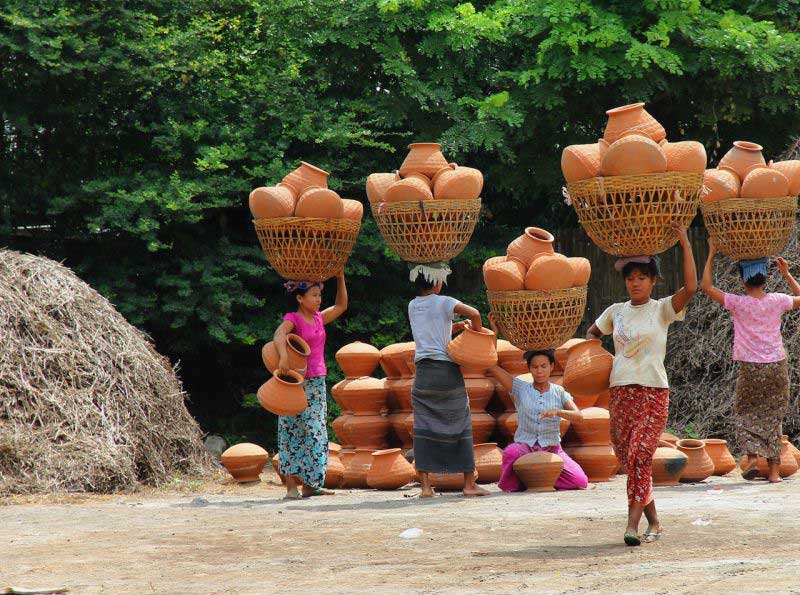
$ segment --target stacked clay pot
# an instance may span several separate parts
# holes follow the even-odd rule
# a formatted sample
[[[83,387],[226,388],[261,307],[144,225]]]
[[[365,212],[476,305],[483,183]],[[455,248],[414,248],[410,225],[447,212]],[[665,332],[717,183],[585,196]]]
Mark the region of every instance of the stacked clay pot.
[[[240,443],[229,448],[220,456],[220,461],[226,469],[237,482],[242,483],[260,481],[260,475],[263,468],[269,459],[267,451],[257,445],[249,443]]]
[[[502,452],[498,447],[496,443],[482,443],[474,445],[475,468],[478,475],[477,483],[482,484],[489,484],[498,482],[500,478],[502,470]]]
[[[619,464],[613,448],[611,444],[609,411],[593,406],[582,410],[583,419],[572,423],[570,427],[571,440],[566,440],[565,451],[582,467],[590,482],[603,482],[608,481],[618,472]]]
[[[786,434],[781,437],[786,440],[788,450],[791,455],[795,458],[800,466],[800,450],[793,443],[789,441],[789,438]]]
[[[495,396],[498,415],[496,419],[498,428],[504,444],[512,442],[517,428],[517,418],[515,404],[510,394],[499,382],[495,381]],[[498,365],[511,375],[516,376],[528,373],[528,366],[523,358],[524,352],[505,340],[498,340],[496,348],[498,359]]]
[[[688,457],[687,464],[681,477],[681,482],[694,482],[703,481],[715,473],[715,465],[711,458],[708,454],[703,440],[688,439],[678,440],[676,447]]]
[[[474,168],[460,166],[455,163],[449,163],[442,153],[440,143],[410,143],[408,154],[396,173],[374,173],[369,175],[366,182],[366,193],[370,203],[430,200],[473,200],[479,198],[483,185],[483,174]]]
[[[550,492],[555,491],[555,484],[563,468],[563,459],[557,455],[544,451],[539,451],[526,454],[515,461],[513,467],[515,474],[526,487],[528,492]]]
[[[654,486],[672,486],[679,485],[679,482],[688,462],[688,457],[682,452],[672,443],[664,440],[660,440],[653,457],[652,464],[652,477]]]
[[[328,455],[328,459],[324,484],[324,488],[329,489],[339,488],[343,481],[345,468],[341,460],[340,455],[342,447],[338,444],[329,441]]]
[[[306,162],[302,162],[299,167],[285,176],[281,182],[273,186],[255,188],[249,195],[249,208],[254,219],[290,217],[308,217],[330,219],[350,219],[361,221],[363,214],[363,206],[360,201],[342,198],[334,191],[328,188],[329,173]]]
[[[372,488],[382,490],[392,490],[397,489],[413,481],[416,475],[415,468],[404,458],[400,448],[373,451],[371,464],[366,479],[367,485]]]
[[[707,202],[738,198],[759,199],[800,195],[800,160],[774,161],[766,162],[762,152],[762,146],[748,141],[735,141],[732,148],[724,155],[716,168],[706,170],[704,177],[705,190],[702,199]]]
[[[780,455],[779,470],[779,474],[781,478],[785,478],[795,474],[798,470],[798,462],[790,448],[790,444],[787,436],[783,436]],[[763,457],[758,457],[757,463],[760,477],[766,478],[769,476],[769,472],[767,460]]]

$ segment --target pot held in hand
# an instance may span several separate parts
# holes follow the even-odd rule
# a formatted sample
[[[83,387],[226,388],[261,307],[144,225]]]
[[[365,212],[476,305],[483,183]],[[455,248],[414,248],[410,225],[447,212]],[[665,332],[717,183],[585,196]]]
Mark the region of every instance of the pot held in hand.
[[[303,387],[304,379],[297,371],[291,370],[285,373],[278,373],[260,387],[257,394],[258,400],[263,407],[274,414],[284,416],[293,416],[297,415],[306,409],[308,405],[307,399]]]
[[[310,354],[310,345],[298,335],[291,333],[286,335],[286,345],[289,368],[294,370],[302,375],[306,374],[307,360]],[[273,340],[264,345],[262,349],[262,359],[266,368],[270,373],[274,373],[279,364],[279,355]]]
[[[454,338],[448,345],[448,354],[454,362],[466,369],[485,370],[497,364],[496,339],[495,333],[488,329],[475,330],[468,326],[465,330]]]

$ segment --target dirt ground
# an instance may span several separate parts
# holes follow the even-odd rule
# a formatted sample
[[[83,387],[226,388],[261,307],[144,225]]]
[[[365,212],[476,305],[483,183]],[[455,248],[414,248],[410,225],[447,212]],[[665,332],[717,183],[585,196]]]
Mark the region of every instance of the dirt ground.
[[[503,494],[493,485],[490,497],[469,500],[453,493],[427,501],[417,499],[418,487],[395,492],[339,491],[336,496],[283,502],[283,491],[270,469],[259,484],[232,485],[221,476],[211,481],[178,481],[169,488],[115,496],[60,496],[0,500],[0,592],[7,587],[66,587],[73,593],[187,593],[516,592],[580,592],[584,591],[685,593],[800,592],[800,479],[788,480],[779,485],[744,481],[738,475],[670,488],[656,488],[666,535],[661,542],[636,548],[622,546],[625,505],[625,476],[580,492],[540,494]],[[407,540],[399,535],[408,528],[422,528],[421,536]]]

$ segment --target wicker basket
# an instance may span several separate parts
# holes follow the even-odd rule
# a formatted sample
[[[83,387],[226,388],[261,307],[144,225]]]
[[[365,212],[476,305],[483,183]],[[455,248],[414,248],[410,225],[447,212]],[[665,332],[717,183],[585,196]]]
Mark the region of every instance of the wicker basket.
[[[462,252],[468,243],[478,221],[481,205],[481,199],[473,200],[445,200],[407,201],[372,204],[372,212],[380,231],[389,247],[402,259],[411,263],[427,263],[450,260]]]
[[[780,253],[788,242],[794,230],[797,210],[797,197],[780,197],[764,199],[728,199],[710,202],[704,202],[701,206],[705,225],[719,250],[724,254],[736,260],[751,259],[772,256]]]
[[[515,346],[523,350],[546,349],[556,348],[574,336],[584,315],[587,298],[587,286],[551,291],[487,291],[490,309],[503,336]]]
[[[703,174],[668,172],[656,174],[593,178],[568,184],[568,192],[581,224],[590,237],[604,252],[618,257],[660,254],[677,243],[678,237],[671,227],[673,221],[687,227],[695,217],[701,194]]]
[[[302,217],[285,217],[281,218],[257,219],[253,223],[261,246],[270,264],[282,278],[292,280],[323,281],[335,275],[342,270],[353,248],[360,229],[360,221],[345,219],[329,219]]]

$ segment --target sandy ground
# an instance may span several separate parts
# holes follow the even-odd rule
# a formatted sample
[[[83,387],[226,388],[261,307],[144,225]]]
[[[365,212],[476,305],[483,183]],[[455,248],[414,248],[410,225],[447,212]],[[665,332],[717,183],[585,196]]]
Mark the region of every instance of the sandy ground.
[[[0,587],[66,586],[73,593],[185,593],[514,592],[658,592],[663,593],[800,592],[800,479],[773,486],[762,482],[744,482],[738,475],[672,488],[657,488],[657,499],[666,531],[663,541],[633,549],[622,546],[625,504],[625,476],[580,492],[541,494],[502,494],[492,485],[492,496],[472,500],[453,494],[425,501],[414,498],[419,489],[411,488],[395,492],[339,491],[336,496],[288,502],[270,470],[259,484],[231,485],[220,477],[210,482],[178,482],[169,488],[126,495],[31,498],[0,502]],[[420,527],[422,535],[413,539],[400,538],[401,531]]]

